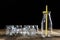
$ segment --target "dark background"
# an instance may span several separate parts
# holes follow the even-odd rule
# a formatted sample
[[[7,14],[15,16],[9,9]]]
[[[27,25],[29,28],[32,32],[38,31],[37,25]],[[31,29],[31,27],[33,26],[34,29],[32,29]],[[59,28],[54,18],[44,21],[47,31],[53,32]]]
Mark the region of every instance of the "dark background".
[[[60,4],[59,6],[60,2],[59,0],[43,0],[45,1],[41,0],[11,0],[5,1],[7,0],[3,1],[0,1],[1,2],[0,5],[0,11],[1,9],[0,14],[0,27],[1,29],[5,28],[5,25],[29,25],[27,24],[32,25],[37,25],[35,24],[39,25],[39,29],[41,25],[42,15],[43,17],[42,11],[46,10],[45,9],[45,5],[47,4],[49,8],[49,11],[53,12],[51,13],[53,24],[53,28],[60,29]]]

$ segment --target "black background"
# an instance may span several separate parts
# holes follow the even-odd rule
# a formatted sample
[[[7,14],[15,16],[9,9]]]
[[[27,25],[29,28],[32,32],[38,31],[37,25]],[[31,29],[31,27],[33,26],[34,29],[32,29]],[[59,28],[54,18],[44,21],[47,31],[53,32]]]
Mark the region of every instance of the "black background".
[[[5,1],[7,0],[3,1],[0,1],[1,2],[0,5],[0,11],[1,9],[0,14],[0,27],[1,29],[5,28],[5,25],[29,25],[27,24],[32,25],[39,25],[39,29],[41,25],[42,15],[43,17],[42,11],[46,10],[45,9],[45,5],[47,4],[49,8],[49,11],[53,12],[51,13],[53,25],[53,29],[54,28],[60,29],[60,4],[59,6],[60,2],[59,0],[11,0]]]

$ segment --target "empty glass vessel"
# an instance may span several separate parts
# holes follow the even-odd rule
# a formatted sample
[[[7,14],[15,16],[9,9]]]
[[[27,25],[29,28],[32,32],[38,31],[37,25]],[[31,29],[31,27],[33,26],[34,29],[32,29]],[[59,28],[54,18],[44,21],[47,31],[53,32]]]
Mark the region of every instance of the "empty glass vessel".
[[[52,25],[51,14],[50,16],[51,12],[50,10],[47,15],[48,15],[47,22],[47,24],[48,36],[50,36],[50,34],[52,31]],[[43,17],[41,22],[41,26],[42,36],[44,37],[45,36],[46,24],[46,14],[43,14]]]

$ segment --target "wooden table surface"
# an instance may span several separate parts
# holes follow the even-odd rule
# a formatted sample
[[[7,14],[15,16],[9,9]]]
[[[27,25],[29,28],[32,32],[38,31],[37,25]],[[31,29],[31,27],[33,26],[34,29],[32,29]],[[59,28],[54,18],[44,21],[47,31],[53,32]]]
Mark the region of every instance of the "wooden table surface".
[[[12,36],[14,37],[2,36],[4,37],[0,36],[0,40],[60,40],[60,37],[56,37],[46,38],[41,38],[40,36],[34,37],[36,36],[30,37],[26,37],[28,38],[24,37],[20,37],[18,36],[16,37]],[[6,30],[4,29],[0,29],[0,35],[2,35],[6,33]],[[55,29],[52,31],[57,32],[59,32],[60,34],[60,29]]]

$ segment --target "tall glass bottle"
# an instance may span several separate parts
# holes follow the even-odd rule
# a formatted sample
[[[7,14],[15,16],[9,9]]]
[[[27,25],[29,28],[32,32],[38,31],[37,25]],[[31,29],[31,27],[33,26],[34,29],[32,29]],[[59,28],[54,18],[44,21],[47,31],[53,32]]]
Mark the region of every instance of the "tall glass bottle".
[[[51,14],[50,16],[51,12],[50,10],[47,15],[48,19],[47,17],[47,24],[48,36],[50,36],[50,34],[52,31],[52,25]],[[45,36],[46,24],[46,14],[43,14],[43,17],[41,22],[41,26],[42,36],[44,37]]]

